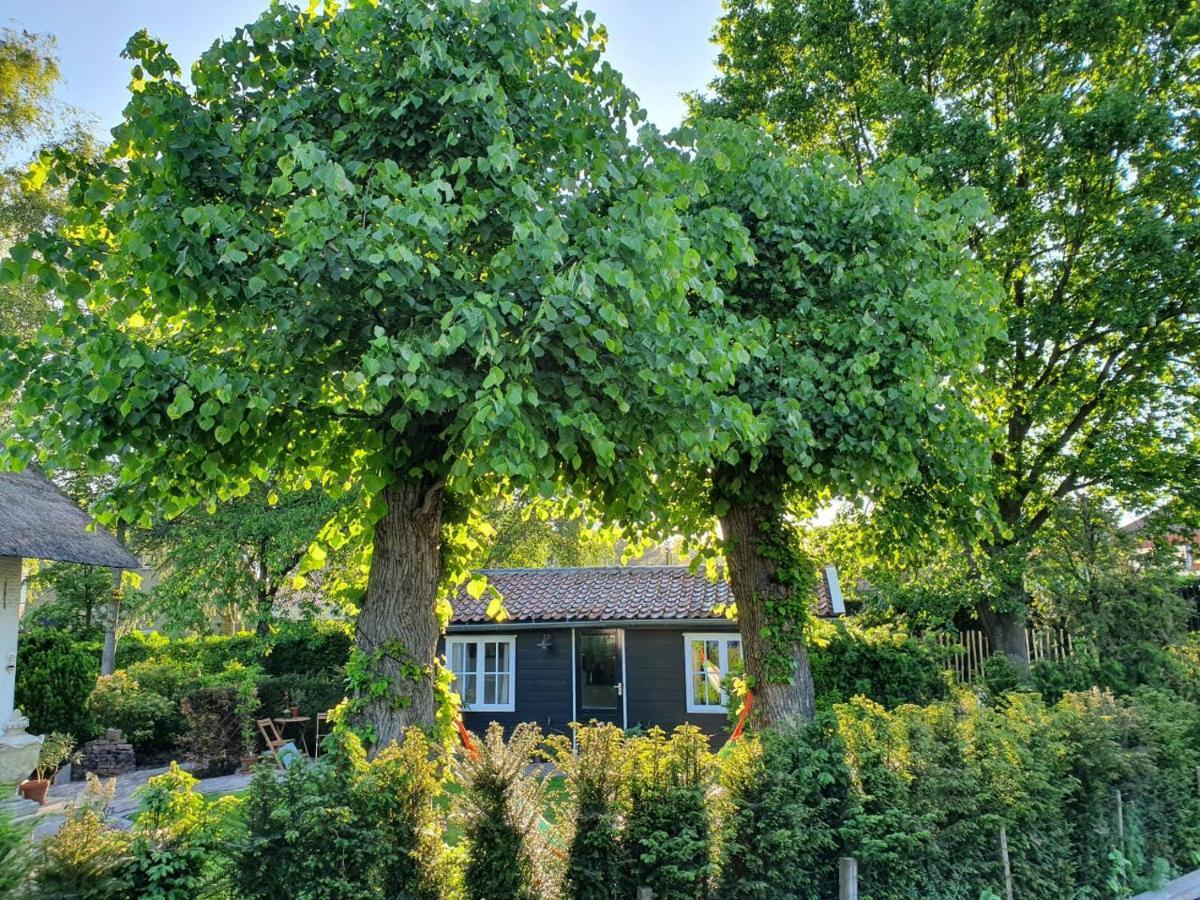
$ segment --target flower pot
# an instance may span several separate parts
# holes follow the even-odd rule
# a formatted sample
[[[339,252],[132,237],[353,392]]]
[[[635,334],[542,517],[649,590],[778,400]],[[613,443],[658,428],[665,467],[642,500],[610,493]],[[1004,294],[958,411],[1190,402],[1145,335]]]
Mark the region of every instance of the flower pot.
[[[298,718],[300,715],[299,708],[296,706],[292,706],[290,710],[291,716],[293,718]]]
[[[32,779],[22,782],[19,786],[19,790],[22,796],[39,804],[44,805],[48,791],[52,782],[48,779]]]
[[[249,774],[252,770],[253,766],[259,761],[259,755],[244,755],[240,757],[240,772],[243,774]]]

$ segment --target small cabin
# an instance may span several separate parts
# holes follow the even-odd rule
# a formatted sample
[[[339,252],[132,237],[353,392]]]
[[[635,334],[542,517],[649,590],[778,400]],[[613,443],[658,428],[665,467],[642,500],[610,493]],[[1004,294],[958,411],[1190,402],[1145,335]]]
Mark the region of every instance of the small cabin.
[[[547,732],[566,732],[570,722],[607,721],[626,729],[659,726],[667,730],[689,722],[711,736],[720,734],[729,720],[723,678],[741,663],[741,641],[736,622],[714,610],[732,605],[734,597],[725,581],[714,582],[682,565],[584,568],[495,569],[482,571],[501,596],[508,617],[500,623],[488,618],[489,596],[476,599],[460,593],[442,647],[461,701],[465,727],[479,733],[495,720],[507,729],[523,721],[536,722]],[[835,567],[825,567],[813,600],[818,616],[834,616],[845,612]]]

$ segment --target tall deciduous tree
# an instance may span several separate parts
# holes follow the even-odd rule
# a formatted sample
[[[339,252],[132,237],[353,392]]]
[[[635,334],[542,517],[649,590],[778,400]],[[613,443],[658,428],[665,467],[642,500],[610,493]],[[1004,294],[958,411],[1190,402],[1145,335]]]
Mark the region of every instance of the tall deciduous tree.
[[[548,495],[560,481],[598,494],[627,513],[638,486],[618,476],[617,460],[637,457],[644,466],[687,443],[709,444],[710,383],[729,379],[731,355],[690,305],[719,300],[707,263],[745,249],[740,230],[716,227],[689,232],[646,147],[630,143],[626,126],[644,115],[602,54],[605,32],[564,3],[515,0],[354,0],[339,10],[301,12],[281,4],[202,55],[186,86],[165,46],[143,33],[129,41],[134,91],[106,165],[78,173],[54,170],[51,179],[74,178],[67,227],[38,238],[17,269],[35,274],[68,301],[64,314],[3,368],[6,391],[21,391],[12,453],[66,464],[120,457],[119,479],[97,512],[138,522],[156,510],[176,515],[203,499],[241,497],[270,472],[317,478],[333,495],[356,485],[370,501],[371,570],[357,621],[357,717],[385,745],[409,723],[433,723],[444,526],[462,519],[477,483],[498,477]]]
[[[762,333],[758,352],[737,367],[732,394],[750,409],[754,422],[743,440],[737,434],[700,481],[684,481],[683,489],[719,520],[757,718],[763,723],[812,718],[814,690],[802,633],[812,605],[815,566],[800,549],[789,505],[811,508],[830,495],[882,497],[925,479],[956,482],[971,492],[987,460],[983,428],[970,407],[984,343],[998,332],[997,285],[966,249],[969,230],[987,210],[977,191],[965,190],[939,201],[920,187],[913,165],[895,164],[859,180],[846,162],[834,157],[803,158],[789,152],[756,128],[702,120],[679,137],[689,144],[697,216],[720,208],[735,213],[749,233],[754,261],[731,270],[721,284],[726,299],[718,314],[724,329]]]
[[[985,190],[997,218],[978,234],[976,246],[1005,289],[1008,341],[992,347],[985,376],[996,387],[990,414],[1003,434],[994,449],[991,499],[1000,519],[980,537],[967,533],[967,545],[983,578],[1003,586],[977,609],[995,649],[1024,660],[1027,552],[1061,499],[1089,486],[1128,498],[1197,482],[1196,381],[1200,350],[1197,188],[1199,169],[1196,71],[1200,34],[1195,6],[1188,0],[1043,0],[826,0],[728,0],[717,33],[720,73],[709,107],[725,115],[766,119],[781,138],[804,150],[835,148],[865,173],[903,155],[926,161],[925,183],[945,194],[967,184]]]

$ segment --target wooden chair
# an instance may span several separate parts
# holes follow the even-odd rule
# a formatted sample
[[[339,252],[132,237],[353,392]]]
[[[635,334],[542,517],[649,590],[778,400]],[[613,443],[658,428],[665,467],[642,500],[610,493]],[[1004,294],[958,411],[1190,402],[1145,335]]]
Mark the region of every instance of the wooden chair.
[[[257,727],[267,749],[267,752],[275,756],[277,763],[282,767],[282,762],[279,757],[278,752],[281,747],[288,743],[282,736],[275,722],[269,718],[256,720]]]
[[[328,712],[318,712],[315,718],[316,730],[314,745],[314,758],[319,758],[321,750],[321,744],[322,726],[328,723]]]

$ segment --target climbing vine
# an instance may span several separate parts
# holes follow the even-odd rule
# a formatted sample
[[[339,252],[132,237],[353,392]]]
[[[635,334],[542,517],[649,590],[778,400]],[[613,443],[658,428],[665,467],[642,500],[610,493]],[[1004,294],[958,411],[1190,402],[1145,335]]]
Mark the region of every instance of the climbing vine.
[[[787,522],[781,516],[764,519],[758,526],[757,554],[775,564],[774,581],[776,591],[763,597],[764,623],[761,634],[767,646],[762,673],[769,683],[791,684],[795,676],[794,645],[804,639],[804,632],[811,610],[818,575],[815,560],[802,548],[796,526]]]

